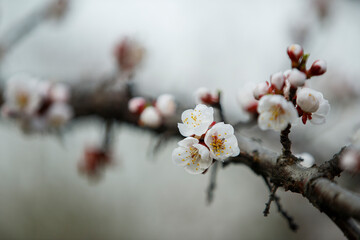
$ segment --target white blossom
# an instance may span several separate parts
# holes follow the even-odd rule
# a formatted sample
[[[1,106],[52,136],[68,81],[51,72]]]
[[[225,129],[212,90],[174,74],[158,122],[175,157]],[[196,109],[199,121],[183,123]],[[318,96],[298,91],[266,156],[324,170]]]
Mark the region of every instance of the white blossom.
[[[316,112],[319,108],[320,104],[320,99],[323,98],[321,93],[317,91],[310,88],[299,88],[297,91],[297,97],[296,102],[299,107],[304,111],[308,113],[312,113]]]
[[[73,112],[70,106],[64,103],[54,103],[56,104],[52,104],[46,115],[47,119],[47,121],[50,127],[59,127],[63,125],[71,119],[73,115]]]
[[[229,124],[225,124],[222,122],[216,124],[210,129],[207,132],[204,139],[205,144],[210,148],[210,156],[218,160],[224,161],[227,157],[236,156],[240,153],[240,149],[239,149],[237,140],[234,134],[234,128]]]
[[[319,107],[317,111],[311,114],[312,118],[311,120],[310,118],[310,122],[314,124],[324,124],[326,121],[326,117],[330,110],[330,105],[328,101],[329,100],[324,99],[322,93],[319,92],[320,96],[319,101]]]
[[[287,79],[291,85],[291,86],[296,88],[299,87],[304,86],[306,79],[306,75],[302,72],[295,68],[293,69],[284,73],[287,78]]]
[[[262,83],[258,83],[255,87],[253,91],[254,98],[257,100],[258,100],[263,96],[268,93],[269,87],[270,87],[268,83],[266,82],[260,82]]]
[[[259,114],[258,121],[259,126],[262,130],[271,129],[278,131],[284,130],[288,124],[296,121],[298,114],[294,106],[291,102],[286,100],[283,96],[279,95],[268,95],[261,98],[259,102],[258,109]]]
[[[194,135],[199,136],[200,136],[206,132],[211,124],[213,123],[214,118],[213,116],[214,112],[212,107],[206,107],[208,106],[202,104],[198,104],[195,108],[193,111],[193,109],[189,109],[187,110],[182,113],[181,119],[183,123],[178,123],[178,127],[181,134],[186,137]]]
[[[156,108],[155,108],[151,106],[145,108],[143,112],[141,113],[140,118],[140,124],[141,124],[148,127],[155,128],[159,128],[162,123],[162,119],[160,114]]]
[[[314,157],[310,154],[306,152],[299,154],[298,154],[295,156],[302,159],[302,160],[299,164],[304,167],[307,168],[309,168],[313,166],[315,162],[315,161]]]
[[[185,168],[186,171],[192,174],[199,174],[203,172],[212,165],[212,160],[208,148],[200,144],[198,139],[192,137],[188,137],[177,143],[180,146],[173,150],[172,159],[174,164]]]
[[[140,114],[144,109],[146,105],[146,102],[145,98],[141,97],[133,97],[135,98],[131,98],[128,103],[128,108],[131,113],[136,113]]]
[[[5,89],[5,105],[9,112],[13,112],[31,115],[38,109],[41,102],[41,97],[39,91],[39,81],[36,79],[27,75],[22,74],[20,75],[16,75],[12,77],[7,81]]]
[[[159,111],[164,117],[170,117],[174,115],[176,111],[176,105],[175,100],[173,95],[167,94],[163,94],[159,96],[156,101],[156,107]]]
[[[273,74],[272,74],[270,78],[270,82],[272,86],[274,86],[277,90],[281,90],[284,87],[285,83],[285,78],[283,73],[282,72],[278,72]]]

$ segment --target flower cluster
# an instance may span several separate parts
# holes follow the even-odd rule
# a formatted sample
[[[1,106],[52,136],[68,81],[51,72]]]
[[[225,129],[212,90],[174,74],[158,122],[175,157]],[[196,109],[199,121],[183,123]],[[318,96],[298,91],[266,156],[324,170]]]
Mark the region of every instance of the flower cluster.
[[[181,117],[182,123],[178,123],[178,127],[180,132],[185,138],[178,143],[179,146],[173,151],[172,156],[174,164],[184,167],[186,171],[192,174],[198,174],[203,173],[210,167],[214,160],[224,161],[227,157],[237,156],[240,152],[237,140],[234,134],[234,129],[230,124],[226,124],[222,122],[217,123],[213,121],[214,119],[214,113],[213,108],[199,103],[194,109],[189,109],[183,112]]]
[[[139,116],[139,125],[140,125],[152,128],[157,128],[161,126],[165,119],[171,117],[175,114],[177,106],[175,102],[175,98],[169,94],[162,94],[157,98],[155,102],[151,103],[147,102],[145,98],[141,97],[135,97],[129,100],[128,107],[130,112]]]
[[[46,81],[40,81],[39,79],[26,75],[22,74],[13,76],[6,82],[5,93],[5,99],[4,104],[2,107],[2,115],[8,118],[17,120],[24,131],[29,132],[44,132],[53,129],[57,129],[64,125],[69,120],[70,120],[73,114],[72,108],[68,105],[69,95],[69,90],[67,86],[61,83],[53,83]]]
[[[326,63],[322,60],[316,60],[309,69],[306,69],[306,64],[308,57],[303,51],[301,46],[295,44],[288,47],[287,51],[288,55],[292,62],[292,68],[284,72],[278,72],[270,76],[270,82],[263,82],[256,85],[253,90],[253,95],[256,100],[259,100],[257,107],[258,115],[259,113],[258,122],[259,126],[262,130],[271,129],[278,131],[284,130],[288,124],[295,123],[300,116],[304,125],[308,120],[314,124],[321,124],[325,123],[325,118],[330,109],[330,105],[320,92],[306,87],[305,81],[313,76],[317,76],[326,72]]]

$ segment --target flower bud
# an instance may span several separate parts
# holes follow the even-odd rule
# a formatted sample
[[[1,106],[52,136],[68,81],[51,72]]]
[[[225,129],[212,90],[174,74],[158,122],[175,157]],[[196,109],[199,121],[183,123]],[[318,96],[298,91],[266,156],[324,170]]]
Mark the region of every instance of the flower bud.
[[[145,108],[143,112],[141,113],[140,118],[140,124],[149,127],[154,128],[158,128],[162,124],[162,120],[159,112],[154,107],[150,106],[146,108]]]
[[[220,101],[219,100],[218,96],[214,94],[208,89],[204,87],[200,87],[202,88],[198,88],[195,93],[195,100],[196,104],[204,104],[211,105],[216,104]]]
[[[126,38],[124,38],[116,47],[114,52],[119,68],[124,71],[132,71],[141,61],[143,57],[144,53],[144,48],[137,42],[133,40]]]
[[[308,75],[312,76],[316,76],[324,74],[326,72],[327,68],[326,62],[323,60],[315,60],[310,69],[308,71]]]
[[[254,87],[253,94],[255,99],[258,100],[263,96],[268,93],[269,87],[269,86],[268,82],[260,82],[262,83],[258,83],[255,88]]]
[[[309,88],[302,88],[297,91],[297,97],[296,102],[299,107],[305,112],[309,113],[313,113],[316,112],[319,108],[321,96],[320,96],[319,92],[316,91]]]
[[[315,162],[315,161],[314,157],[310,154],[306,152],[300,154],[295,155],[302,160],[299,164],[302,166],[306,168],[309,168],[313,166]]]
[[[295,68],[291,70],[292,71],[288,73],[288,77],[287,78],[291,86],[291,87],[295,87],[295,88],[299,87],[304,86],[306,78],[306,75],[302,72]]]
[[[146,100],[142,97],[135,97],[131,99],[130,99],[128,103],[128,108],[131,113],[140,114],[144,109],[146,104]]]
[[[300,45],[296,44],[294,44],[290,45],[287,49],[287,53],[290,59],[294,62],[298,62],[303,55],[303,49]]]
[[[340,158],[340,167],[344,170],[355,173],[360,171],[360,152],[352,148],[349,149],[347,149],[346,152],[343,153]]]
[[[161,114],[165,117],[170,117],[174,115],[176,111],[176,104],[173,96],[169,94],[163,94],[159,96],[156,101],[156,107]]]
[[[272,86],[274,86],[277,90],[281,90],[284,86],[285,85],[285,81],[284,74],[282,72],[278,72],[273,74],[272,74],[270,78],[270,82]]]

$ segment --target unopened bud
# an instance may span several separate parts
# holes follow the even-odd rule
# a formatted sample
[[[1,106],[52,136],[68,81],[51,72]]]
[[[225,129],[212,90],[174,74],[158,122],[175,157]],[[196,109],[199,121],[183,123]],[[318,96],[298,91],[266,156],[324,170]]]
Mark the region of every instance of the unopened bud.
[[[284,86],[285,85],[285,81],[284,74],[281,72],[277,72],[279,73],[273,73],[275,74],[271,75],[270,81],[272,86],[274,86],[277,90],[281,90]]]
[[[151,128],[158,128],[162,124],[162,120],[159,112],[154,107],[150,106],[146,108],[145,108],[143,112],[141,113],[140,118],[140,124]]]
[[[294,44],[290,45],[287,49],[287,53],[290,59],[294,62],[298,62],[303,55],[303,49],[300,45],[296,44]]]
[[[219,100],[218,96],[214,94],[208,89],[204,87],[200,87],[202,88],[198,88],[195,93],[195,102],[198,104],[204,104],[211,105],[216,104],[220,101]]]
[[[143,111],[146,105],[146,100],[144,98],[140,97],[135,97],[131,99],[130,99],[128,103],[128,107],[130,112],[132,113],[139,114]]]
[[[304,86],[306,78],[306,75],[302,72],[297,69],[292,69],[291,72],[288,73],[287,78],[291,86],[296,88],[299,87]]]
[[[174,115],[176,111],[176,104],[173,96],[169,94],[163,94],[159,96],[156,101],[156,107],[159,111],[164,117],[170,117]]]
[[[312,76],[316,76],[324,74],[326,72],[327,68],[326,62],[323,60],[316,60],[312,65],[310,69],[308,71],[308,75]]]
[[[128,71],[132,71],[141,61],[143,57],[144,53],[144,48],[137,42],[133,40],[126,38],[124,38],[116,47],[114,52],[118,65],[121,70]]]
[[[262,82],[257,84],[253,91],[254,97],[257,101],[258,100],[263,96],[268,93],[269,87],[269,86],[268,82]]]

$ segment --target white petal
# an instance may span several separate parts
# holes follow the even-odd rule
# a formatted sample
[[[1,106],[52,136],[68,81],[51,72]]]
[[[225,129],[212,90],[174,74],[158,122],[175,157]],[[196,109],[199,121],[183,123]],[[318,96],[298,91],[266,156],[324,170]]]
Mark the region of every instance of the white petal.
[[[312,119],[310,121],[311,123],[316,125],[323,124],[327,121],[326,120],[325,116],[316,114],[315,112],[313,115],[312,113]]]
[[[178,123],[178,127],[181,135],[182,135],[186,137],[193,135],[193,131],[184,124],[180,123]]]
[[[186,149],[182,147],[177,147],[179,148],[175,148],[172,153],[172,160],[175,165],[180,166],[184,166],[188,163],[191,158],[190,157],[190,151],[186,152]]]
[[[178,142],[178,145],[182,147],[188,148],[194,145],[194,144],[198,144],[199,140],[198,142],[198,139],[192,137],[188,137]]]

